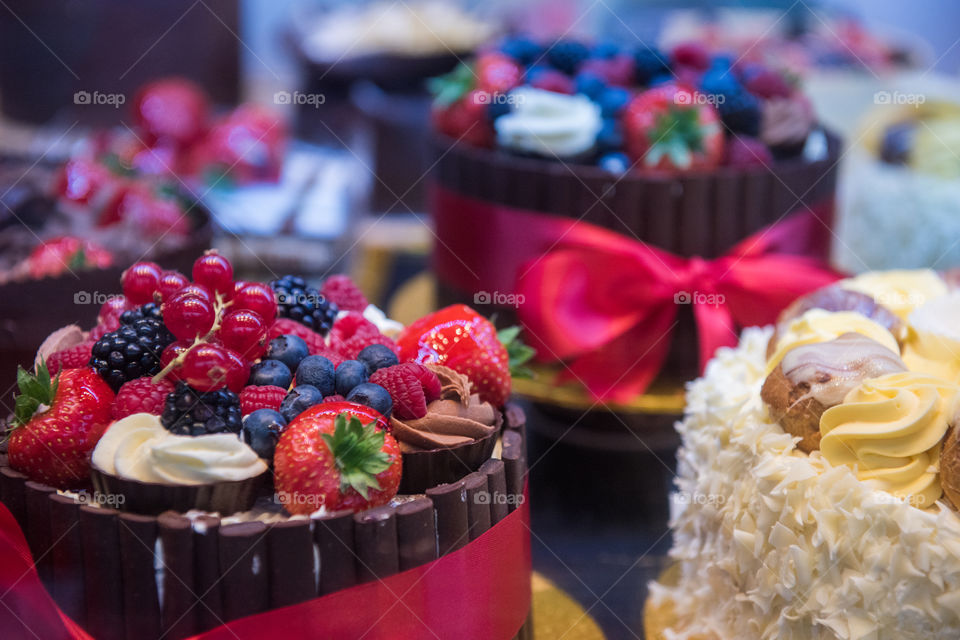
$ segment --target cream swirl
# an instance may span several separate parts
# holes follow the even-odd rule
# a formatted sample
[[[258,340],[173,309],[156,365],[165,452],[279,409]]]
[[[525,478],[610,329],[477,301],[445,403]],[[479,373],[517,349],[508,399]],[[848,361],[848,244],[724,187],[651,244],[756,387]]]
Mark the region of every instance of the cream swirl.
[[[904,345],[904,360],[910,369],[939,377],[952,382],[960,384],[960,333],[956,325],[956,318],[960,316],[960,291],[955,291],[931,300],[911,313],[908,318],[910,330],[908,339]]]
[[[944,295],[948,292],[947,286],[942,277],[932,270],[926,269],[915,270],[896,270],[864,273],[852,278],[840,281],[839,286],[845,289],[856,291],[869,295],[878,303],[888,308],[906,322],[911,312],[929,301]]]
[[[832,312],[816,308],[807,311],[789,323],[788,330],[778,337],[773,353],[769,359],[766,374],[770,373],[790,350],[800,346],[830,341],[846,333],[855,333],[871,338],[896,354],[900,354],[900,347],[895,337],[883,326],[860,313],[849,311],[840,311]]]
[[[195,485],[248,479],[266,471],[267,466],[247,444],[234,434],[214,434],[191,437],[176,435],[165,429],[157,416],[145,413],[138,413],[126,417],[112,424],[105,432],[93,451],[92,464],[104,473],[131,480],[178,485]]]
[[[844,465],[855,469],[860,480],[921,507],[931,507],[942,494],[938,476],[940,445],[954,411],[960,387],[929,375],[909,371],[890,374],[866,381],[848,393],[843,403],[827,410],[820,419],[821,453],[833,466]]]
[[[521,87],[510,92],[508,97],[514,107],[510,113],[495,120],[498,144],[502,147],[517,151],[551,157],[569,157],[588,151],[593,147],[602,123],[599,107],[584,95],[571,96],[527,87]]]

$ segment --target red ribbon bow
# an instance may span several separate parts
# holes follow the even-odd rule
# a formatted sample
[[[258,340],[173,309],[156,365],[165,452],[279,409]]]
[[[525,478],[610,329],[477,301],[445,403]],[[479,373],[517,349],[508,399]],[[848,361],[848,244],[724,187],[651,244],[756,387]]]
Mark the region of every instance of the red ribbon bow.
[[[797,297],[835,281],[838,276],[811,257],[779,253],[810,226],[806,215],[795,215],[742,241],[729,254],[716,259],[684,258],[591,225],[578,225],[544,256],[525,265],[518,286],[526,301],[518,310],[533,345],[553,359],[571,361],[564,378],[580,379],[598,399],[628,400],[643,392],[659,372],[668,352],[679,306],[691,303],[698,331],[701,369],[719,347],[736,345],[738,327],[772,323],[781,309]]]

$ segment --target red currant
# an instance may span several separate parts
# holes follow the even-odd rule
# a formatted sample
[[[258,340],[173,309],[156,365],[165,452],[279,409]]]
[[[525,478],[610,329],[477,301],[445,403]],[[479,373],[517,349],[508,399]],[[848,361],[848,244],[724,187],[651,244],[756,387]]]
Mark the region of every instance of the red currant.
[[[210,250],[196,260],[193,266],[192,275],[194,281],[222,294],[230,294],[233,289],[233,268],[229,261],[214,250]]]
[[[213,306],[209,301],[194,295],[186,294],[180,292],[162,305],[162,311],[164,323],[174,336],[182,340],[191,340],[198,336],[206,334],[214,324],[215,319]]]
[[[234,295],[233,309],[248,309],[255,312],[269,325],[275,320],[277,311],[277,302],[272,288],[268,285],[261,283],[250,283]]]
[[[228,312],[223,318],[218,334],[223,345],[238,352],[240,356],[248,360],[252,360],[261,356],[265,350],[267,338],[267,327],[262,318],[255,312],[248,309],[236,309]]]
[[[164,368],[190,348],[192,342],[188,340],[177,340],[167,346],[161,354],[161,366]],[[167,374],[170,380],[180,380],[180,366],[176,366]]]
[[[235,393],[239,393],[247,383],[250,373],[250,366],[241,356],[231,349],[225,349],[225,352],[229,359],[230,363],[227,371],[226,382],[228,388]]]
[[[137,262],[122,273],[121,281],[123,293],[133,306],[138,306],[153,301],[153,293],[156,288],[162,274],[160,267],[153,262]]]
[[[121,295],[108,298],[101,307],[98,314],[98,324],[118,324],[120,315],[131,308],[125,296]]]
[[[201,298],[212,304],[214,301],[214,296],[210,289],[206,286],[194,283],[190,283],[183,287],[179,291],[175,292],[177,296],[192,296]]]
[[[233,361],[227,354],[224,348],[216,345],[206,344],[197,344],[187,353],[182,364],[180,375],[182,380],[195,389],[204,392],[217,390],[226,386],[228,373]]]
[[[159,294],[161,302],[167,300],[186,286],[189,285],[189,281],[184,275],[177,271],[165,271],[162,275],[158,283],[156,293]]]
[[[233,288],[230,294],[230,300],[234,299],[239,292],[251,283],[243,280],[238,280],[233,283]]]

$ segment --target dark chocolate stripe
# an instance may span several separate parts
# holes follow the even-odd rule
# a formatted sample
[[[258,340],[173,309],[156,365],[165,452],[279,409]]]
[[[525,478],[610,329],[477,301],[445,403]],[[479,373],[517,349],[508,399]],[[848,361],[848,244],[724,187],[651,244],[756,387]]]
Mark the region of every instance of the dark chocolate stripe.
[[[27,540],[36,567],[41,581],[49,591],[52,587],[52,559],[49,553],[52,541],[51,536],[49,506],[49,497],[56,492],[53,487],[34,481],[26,481],[25,486],[25,495],[28,530],[30,534]]]
[[[270,594],[270,608],[276,608],[298,603],[316,597],[316,587],[314,569],[314,548],[309,519],[279,521],[270,525],[267,538]]]
[[[357,577],[355,563],[356,552],[354,541],[354,528],[353,513],[347,510],[328,513],[314,521],[314,536],[320,558],[319,594],[323,595],[357,584]]]
[[[219,560],[219,534],[221,523],[220,519],[214,516],[204,515],[195,519],[193,529],[193,557],[192,564],[196,588],[194,598],[199,598],[200,602],[196,607],[196,616],[198,631],[220,626],[224,622],[222,584]]]
[[[122,640],[124,633],[123,587],[119,548],[119,537],[116,510],[85,505],[80,507],[79,515],[84,551],[85,606],[86,610],[87,628],[91,635],[99,640]]]
[[[488,488],[487,478],[485,474],[480,472],[474,472],[464,478],[464,484],[466,489],[469,535],[470,541],[478,538],[490,528],[491,524],[490,502],[491,498]]]
[[[69,617],[82,626],[86,625],[86,614],[84,606],[83,547],[79,516],[79,504],[73,498],[56,494],[49,496],[49,506],[51,539],[56,541],[51,550],[52,578],[52,595],[56,603]]]
[[[194,569],[194,546],[193,533],[190,520],[174,512],[166,512],[157,517],[163,565],[163,595],[161,609],[161,627],[167,638],[179,638],[192,635],[198,631],[196,620],[202,605],[196,605]]]
[[[490,459],[482,465],[479,471],[487,476],[488,490],[491,496],[490,508],[491,526],[496,524],[508,515],[509,511],[507,503],[507,491],[504,466],[503,461],[498,459]]]
[[[224,622],[266,610],[269,606],[269,574],[266,538],[267,526],[261,522],[245,522],[221,526],[219,534],[219,557],[222,580]]]
[[[30,536],[27,522],[25,489],[26,475],[7,467],[1,467],[0,472],[0,497],[24,531],[28,540]]]
[[[515,430],[505,430],[502,436],[502,451],[501,455],[504,465],[508,497],[508,510],[512,512],[517,506],[522,498],[525,470],[525,460],[523,456],[523,436]]]
[[[440,485],[426,491],[427,496],[433,501],[437,514],[438,552],[440,556],[459,549],[469,542],[467,505],[466,500],[466,490],[463,480],[453,483]]]
[[[399,559],[397,527],[394,508],[389,506],[380,506],[354,515],[354,536],[357,555],[357,574],[359,582],[368,582],[390,576],[399,571]]]
[[[155,549],[157,537],[157,518],[132,514],[120,514],[119,519],[119,551],[121,563],[125,617],[125,631],[127,640],[136,640],[156,638],[160,635],[161,618],[155,570]]]
[[[403,571],[427,563],[437,558],[437,546],[435,513],[432,501],[425,497],[421,497],[398,505],[396,509],[397,531],[399,559],[399,570]]]

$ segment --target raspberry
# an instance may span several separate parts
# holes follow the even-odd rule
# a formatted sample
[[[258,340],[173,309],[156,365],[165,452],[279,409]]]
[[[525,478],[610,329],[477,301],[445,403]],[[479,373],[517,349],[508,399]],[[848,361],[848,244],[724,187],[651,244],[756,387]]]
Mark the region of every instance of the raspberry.
[[[773,160],[771,153],[767,147],[759,140],[745,136],[734,136],[726,143],[724,165],[741,168],[748,167],[761,167],[768,166]]]
[[[259,409],[267,409],[278,410],[282,401],[287,394],[287,390],[277,386],[267,385],[260,386],[253,385],[245,387],[240,393],[239,397],[242,415],[248,415]]]
[[[82,343],[70,348],[56,352],[50,355],[46,362],[50,374],[54,375],[62,369],[69,369],[86,367],[91,357],[92,350],[95,340]]]
[[[328,347],[324,347],[315,351],[311,351],[311,355],[319,355],[324,357],[331,361],[335,367],[347,359],[338,352],[333,349]]]
[[[377,370],[370,376],[370,382],[384,387],[390,394],[393,400],[393,411],[398,418],[419,419],[426,415],[428,402],[439,397],[441,385],[437,375],[419,363],[408,362]]]
[[[111,409],[111,415],[114,420],[118,420],[130,415],[141,412],[156,415],[160,415],[163,411],[167,395],[175,389],[173,383],[166,379],[162,379],[158,382],[154,383],[150,377],[142,377],[128,382],[122,385],[117,393]]]
[[[330,348],[335,351],[344,359],[355,359],[363,348],[372,344],[382,344],[397,352],[397,347],[393,340],[381,334],[375,325],[357,312],[349,312],[338,319],[331,330],[330,335],[331,341]]]
[[[368,337],[362,334],[358,334],[342,342],[335,342],[330,346],[345,360],[357,359],[360,352],[366,347],[373,344],[381,344],[386,346],[398,354],[399,349],[394,341],[390,338],[378,333],[374,336]]]
[[[267,342],[282,335],[294,335],[300,337],[306,342],[311,355],[319,353],[327,348],[323,336],[300,323],[294,320],[287,318],[278,318],[271,327],[268,336]]]
[[[322,402],[326,403],[329,402],[345,402],[345,396],[334,394],[336,395],[331,395],[324,398]]]
[[[352,280],[347,275],[333,275],[325,280],[320,291],[325,298],[335,303],[340,310],[362,312],[369,304],[368,300]]]
[[[676,46],[671,53],[671,57],[675,65],[689,67],[699,71],[705,71],[710,65],[710,54],[704,46],[698,42],[686,42]]]
[[[785,98],[790,96],[793,92],[793,88],[781,74],[775,71],[768,69],[762,69],[750,74],[745,78],[745,85],[747,90],[755,96],[766,99],[777,97]]]

